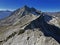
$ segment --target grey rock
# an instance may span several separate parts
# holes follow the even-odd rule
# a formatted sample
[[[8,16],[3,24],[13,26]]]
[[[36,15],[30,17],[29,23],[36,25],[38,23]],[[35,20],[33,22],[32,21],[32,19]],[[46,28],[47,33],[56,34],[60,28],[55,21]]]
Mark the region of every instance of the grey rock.
[[[60,45],[60,29],[57,25],[56,27],[54,22],[54,25],[50,23],[50,19],[51,20],[54,18],[52,16],[46,15],[43,13],[33,8],[30,8],[26,6],[22,7],[24,8],[19,8],[19,9],[15,11],[8,17],[7,18],[0,21],[0,45]]]

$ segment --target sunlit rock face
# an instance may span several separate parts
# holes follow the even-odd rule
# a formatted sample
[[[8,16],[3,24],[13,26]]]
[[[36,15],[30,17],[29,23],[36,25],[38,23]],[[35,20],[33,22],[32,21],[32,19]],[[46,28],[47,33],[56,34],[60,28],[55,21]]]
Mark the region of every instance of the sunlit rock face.
[[[0,21],[0,45],[60,45],[60,29],[58,25],[57,27],[56,21],[59,22],[55,19],[57,18],[52,16],[46,15],[44,13],[33,8],[30,8],[26,6],[25,6],[21,8],[20,8],[15,11],[8,17],[7,18]]]

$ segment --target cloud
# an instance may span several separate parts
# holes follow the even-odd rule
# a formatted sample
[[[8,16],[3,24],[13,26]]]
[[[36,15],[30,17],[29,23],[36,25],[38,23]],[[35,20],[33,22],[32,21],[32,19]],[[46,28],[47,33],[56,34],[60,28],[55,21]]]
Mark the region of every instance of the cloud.
[[[10,11],[14,11],[16,9],[0,9],[0,11],[5,11],[9,10]]]

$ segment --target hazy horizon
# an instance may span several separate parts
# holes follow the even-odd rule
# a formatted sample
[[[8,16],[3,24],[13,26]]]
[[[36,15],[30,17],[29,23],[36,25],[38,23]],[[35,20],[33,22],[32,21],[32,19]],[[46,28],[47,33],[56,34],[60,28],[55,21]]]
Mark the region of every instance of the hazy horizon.
[[[60,0],[0,0],[0,10],[15,10],[24,6],[25,5],[30,6],[28,7],[33,7],[44,12],[56,12],[60,11]]]

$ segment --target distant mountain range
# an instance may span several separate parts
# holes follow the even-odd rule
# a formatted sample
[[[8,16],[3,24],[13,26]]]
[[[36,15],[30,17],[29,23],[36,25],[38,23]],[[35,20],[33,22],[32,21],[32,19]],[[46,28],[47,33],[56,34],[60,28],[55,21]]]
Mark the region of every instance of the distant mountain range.
[[[60,18],[60,12],[44,12],[45,14],[58,17]]]
[[[5,11],[0,11],[0,19],[6,18],[8,16],[13,12],[11,11],[7,11],[9,10]]]
[[[60,45],[60,23],[59,16],[54,16],[56,15],[51,16],[51,13],[48,13],[40,11],[32,7],[31,8],[27,6],[25,6],[23,7],[18,9],[13,12],[7,17],[5,18],[0,20],[0,45]]]

